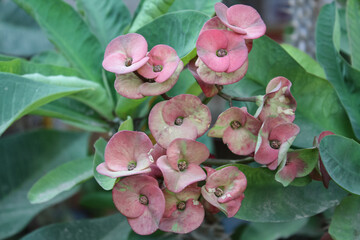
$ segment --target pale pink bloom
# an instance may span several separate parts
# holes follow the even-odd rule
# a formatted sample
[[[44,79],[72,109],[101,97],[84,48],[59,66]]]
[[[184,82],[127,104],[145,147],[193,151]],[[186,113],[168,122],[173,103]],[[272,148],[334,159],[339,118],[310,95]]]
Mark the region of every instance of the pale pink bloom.
[[[246,39],[255,39],[260,37],[264,35],[266,31],[266,26],[258,12],[250,6],[239,4],[234,5],[229,8],[224,4],[219,2],[215,4],[215,10],[216,14],[225,26],[237,33],[242,35]]]
[[[172,99],[158,103],[153,107],[149,115],[149,128],[153,136],[159,145],[166,149],[175,138],[183,138],[195,140],[197,138],[203,135],[209,127],[211,120],[211,116],[209,108],[201,102],[199,98],[193,95],[186,94],[182,94],[172,98]]]
[[[111,41],[106,48],[104,58],[102,65],[108,71],[118,74],[124,74],[132,72],[138,69],[144,65],[148,61],[149,57],[146,56],[148,48],[148,45],[145,39],[142,35],[135,33],[131,33],[119,36]]]
[[[113,194],[113,200],[116,207],[127,219],[132,229],[137,233],[143,235],[147,235],[153,233],[158,229],[160,221],[165,211],[165,199],[161,190],[158,186],[158,182],[153,178],[149,176],[137,175],[136,176],[132,176],[121,179],[114,187],[112,192]]]
[[[188,65],[188,68],[198,83],[199,85],[206,97],[212,97],[216,95],[219,91],[215,84],[209,84],[203,81],[197,73],[197,68],[195,65],[195,60],[191,60]]]

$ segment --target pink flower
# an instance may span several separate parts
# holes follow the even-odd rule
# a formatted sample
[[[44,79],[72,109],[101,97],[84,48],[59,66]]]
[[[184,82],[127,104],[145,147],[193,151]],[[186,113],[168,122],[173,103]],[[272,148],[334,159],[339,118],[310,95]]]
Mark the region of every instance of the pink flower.
[[[161,83],[167,80],[171,77],[178,67],[180,60],[176,52],[172,47],[165,45],[155,45],[147,55],[149,58],[148,62],[138,70],[139,74],[148,79],[152,79],[157,82]]]
[[[219,2],[215,4],[215,9],[216,15],[221,19],[222,23],[235,32],[243,35],[245,39],[255,39],[260,37],[266,33],[266,27],[258,12],[253,8],[249,6],[240,4],[234,5],[229,8],[224,4]]]
[[[280,116],[290,122],[293,122],[295,118],[295,112],[297,105],[296,101],[292,95],[290,91],[291,83],[289,80],[284,77],[276,77],[269,82],[266,89],[266,95],[262,98],[262,103],[254,117],[258,117],[261,121],[265,121],[266,117],[276,117]]]
[[[203,31],[200,34],[196,44],[197,52],[199,57],[205,65],[213,71],[218,72],[224,72],[229,73],[234,72],[243,66],[248,56],[248,50],[246,46],[245,42],[242,36],[230,31],[214,29]]]
[[[130,73],[122,75],[116,75],[116,79],[114,85],[117,92],[121,95],[127,98],[134,99],[138,99],[142,98],[146,96],[155,96],[160,95],[170,90],[176,83],[182,70],[183,70],[183,64],[181,60],[178,64],[176,69],[169,78],[164,81],[160,83],[150,79],[146,79],[137,73],[135,72]]]
[[[165,209],[165,199],[161,190],[158,186],[158,182],[153,178],[149,176],[138,175],[132,176],[121,179],[114,187],[112,192],[113,194],[113,200],[116,207],[124,216],[126,216],[131,227],[137,234],[146,235],[151,234],[157,230]]]
[[[258,133],[262,123],[258,120],[248,113],[246,108],[231,107],[231,108],[220,114],[214,126],[208,131],[208,136],[213,137],[222,138],[224,143],[228,145],[229,149],[234,153],[240,155],[249,155],[255,151],[256,142]]]
[[[149,115],[149,128],[157,143],[164,148],[167,148],[172,141],[177,138],[183,138],[195,140],[197,138],[203,135],[207,130],[211,121],[211,116],[209,108],[201,102],[199,98],[193,95],[186,94],[182,94],[172,98],[172,99],[158,103],[153,107]]]
[[[146,134],[142,132],[124,131],[120,131],[112,136],[107,145],[105,149],[105,162],[98,165],[96,169],[100,174],[115,178],[137,174],[146,173],[151,171],[150,166],[152,158],[151,158],[149,153],[153,147],[153,145],[151,141]]]
[[[149,59],[146,55],[148,49],[148,45],[144,37],[139,34],[135,33],[131,33],[119,36],[111,41],[106,48],[104,58],[102,65],[108,71],[113,72],[117,74],[123,74],[132,72],[138,69],[144,65]]]
[[[225,214],[229,217],[233,217],[238,211],[241,205],[241,203],[244,197],[244,192],[247,185],[247,181],[245,176],[237,167],[233,166],[229,166],[214,172],[208,172],[208,177],[205,185],[201,188],[202,195],[208,202],[219,209]]]
[[[258,135],[258,139],[255,151],[254,160],[261,164],[266,164],[269,169],[273,170],[277,168],[285,159],[286,162],[286,154],[296,136],[300,130],[298,126],[280,117],[274,118],[269,117],[265,120],[260,130]]]
[[[199,165],[203,162],[209,157],[210,153],[205,144],[188,139],[184,139],[178,138],[171,142],[167,149],[167,156],[163,156],[158,159],[157,164],[163,174],[166,187],[171,191],[176,193],[182,191],[184,188],[193,183],[207,179],[206,178],[206,174]]]
[[[202,205],[198,200],[200,196],[201,189],[195,185],[191,185],[186,188],[178,193],[173,193],[168,190],[163,191],[165,198],[165,210],[163,218],[161,219],[159,229],[166,232],[185,233],[191,232],[200,226],[204,218],[205,213],[204,209]]]

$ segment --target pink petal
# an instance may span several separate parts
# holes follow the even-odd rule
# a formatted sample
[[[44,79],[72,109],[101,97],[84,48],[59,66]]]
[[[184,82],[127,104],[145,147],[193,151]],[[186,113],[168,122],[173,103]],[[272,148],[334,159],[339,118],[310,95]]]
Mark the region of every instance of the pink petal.
[[[269,136],[269,141],[274,140],[278,140],[282,142],[282,143],[286,141],[292,137],[297,135],[299,133],[300,129],[297,125],[290,123],[285,123],[277,126],[272,129]]]
[[[125,66],[126,57],[120,53],[114,53],[116,54],[112,54],[105,58],[102,64],[104,69],[110,72],[112,72],[118,74],[124,74],[132,72],[137,70],[144,65],[148,61],[148,57],[145,57],[141,59],[137,62],[133,62],[130,66]]]
[[[227,27],[223,24],[219,18],[215,16],[206,22],[202,28],[199,35],[204,31],[212,29],[227,30]]]
[[[156,143],[150,153],[153,159],[153,162],[156,163],[157,159],[160,157],[164,155],[166,155],[166,149],[162,147],[158,144]]]
[[[197,81],[199,85],[206,97],[211,97],[215,96],[218,92],[218,91],[217,87],[213,84],[208,84],[203,81],[197,73],[197,68],[195,65],[195,60],[191,60],[188,65],[188,68],[194,77]]]
[[[126,171],[128,165],[130,161],[134,161],[141,166],[136,166],[135,170],[142,170],[148,167],[151,164],[148,154],[153,146],[151,141],[147,135],[142,132],[124,131],[120,131],[112,136],[107,145],[105,149],[105,154],[104,156],[107,167],[111,170],[116,171]]]
[[[200,226],[204,218],[205,214],[204,209],[201,203],[193,199],[189,199],[186,203],[186,207],[184,211],[175,210],[170,217],[161,219],[160,226],[159,225],[160,230],[168,232],[181,233],[181,234],[188,233],[194,230]]]
[[[241,67],[247,59],[248,57],[248,49],[245,43],[245,40],[239,35],[233,32],[227,31],[224,33],[226,34],[228,41],[229,39],[227,50],[228,48],[229,64],[229,68],[225,71],[228,73],[234,72],[235,71],[241,68]]]
[[[143,81],[137,76],[133,73],[132,72],[127,74],[116,75],[116,79],[114,83],[114,86],[117,92],[121,95],[127,98],[134,99],[139,99],[145,97],[139,91],[140,86],[143,84]]]
[[[131,171],[126,170],[118,171],[113,171],[108,168],[106,164],[107,163],[100,163],[96,168],[97,172],[98,172],[103,175],[113,178],[116,178],[140,174],[148,173],[152,171],[150,168],[148,168],[141,170],[135,170],[135,169]]]
[[[255,149],[255,153],[254,158],[255,161],[261,164],[270,164],[275,161],[277,160],[279,151],[279,149],[275,149],[271,148],[267,137],[265,136],[260,136],[260,134],[259,132],[258,143],[256,144],[260,146],[258,147],[257,145],[257,149]],[[277,166],[277,162],[276,161],[276,166]]]
[[[178,161],[181,160],[186,160],[190,165],[190,163],[194,164],[199,165],[203,162],[208,158],[210,154],[208,149],[205,144],[192,140],[188,139],[184,139],[178,138],[171,142],[167,149],[167,157],[169,164],[173,169],[178,170]]]
[[[298,153],[294,152],[291,152],[287,154],[287,161],[283,168],[279,170],[276,174],[277,181],[279,177],[281,183],[285,186],[289,185],[296,177],[299,177],[306,167],[306,163],[300,158]]]
[[[266,93],[270,93],[278,91],[282,88],[284,87],[288,87],[290,88],[292,84],[291,83],[287,78],[283,77],[279,76],[281,77],[276,77],[271,80],[268,84],[266,88]]]
[[[234,153],[238,155],[249,155],[255,151],[257,136],[253,134],[245,128],[241,128],[237,129],[227,128],[224,133],[223,140],[224,143],[228,145],[229,149]]]
[[[220,3],[216,3],[214,7],[215,9],[216,14],[222,22],[225,25],[233,30],[231,27],[235,28],[233,27],[235,26],[231,26],[228,21],[227,16],[228,7],[224,4],[219,2]],[[242,34],[246,34],[246,31],[239,28],[234,32],[236,32]]]

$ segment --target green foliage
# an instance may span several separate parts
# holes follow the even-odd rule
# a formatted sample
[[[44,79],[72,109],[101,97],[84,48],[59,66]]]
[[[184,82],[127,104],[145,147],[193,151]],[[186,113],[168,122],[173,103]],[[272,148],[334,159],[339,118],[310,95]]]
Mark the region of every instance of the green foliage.
[[[202,92],[201,88],[200,88],[195,79],[191,73],[188,69],[184,69],[181,73],[177,82],[175,85],[168,93],[169,96],[175,96],[181,94],[192,94],[197,96],[201,94]]]
[[[42,210],[47,207],[63,200],[72,195],[74,191],[67,192],[44,204],[31,205],[26,196],[31,187],[43,174],[60,165],[73,160],[85,157],[87,149],[88,134],[67,132],[39,130],[25,133],[11,135],[0,139],[0,153],[1,157],[0,180],[1,185],[0,190],[0,239],[5,238],[14,234],[26,226],[29,221]]]
[[[118,116],[122,119],[126,119],[128,115],[129,116],[132,116],[130,117],[135,118],[136,116],[135,114],[140,105],[147,102],[146,101],[150,99],[147,97],[140,99],[129,99],[122,96],[119,96],[115,111],[117,115]]]
[[[266,86],[271,79],[278,76],[282,76],[288,78],[292,83],[291,92],[297,102],[297,108],[295,114],[296,117],[294,122],[302,129],[293,144],[299,147],[311,147],[314,137],[318,135],[323,131],[328,130],[347,136],[353,136],[352,130],[349,123],[346,113],[338,98],[334,89],[328,81],[309,73],[300,65],[277,43],[265,36],[255,40],[253,48],[249,55],[249,67],[245,78],[238,82],[232,85],[224,87],[224,92],[233,96],[254,96],[264,94]]]
[[[327,136],[321,141],[320,146],[320,154],[325,167],[332,179],[338,184],[342,187],[350,192],[360,195],[360,188],[359,184],[360,180],[360,144],[351,139],[340,136],[330,135],[332,136]]]
[[[0,123],[0,134],[2,134],[15,120],[28,113],[40,106],[59,98],[78,92],[89,89],[89,86],[64,86],[50,85],[46,83],[39,82],[15,75],[6,73],[0,73],[0,110],[1,114]]]
[[[329,228],[329,232],[331,236],[335,239],[348,240],[356,240],[360,239],[360,217],[359,213],[360,205],[360,197],[353,195],[345,198],[341,203],[336,209],[334,214]]]
[[[274,172],[264,168],[254,168],[244,165],[237,164],[236,166],[246,175],[247,181],[247,187],[244,194],[246,196],[242,202],[240,210],[234,217],[248,221],[259,222],[284,222],[291,221],[307,217],[312,216],[338,204],[347,193],[334,184],[330,185],[329,189],[325,189],[321,182],[313,182],[303,187],[289,186],[284,188],[279,182],[275,181]]]
[[[338,50],[340,40],[339,17],[334,3],[324,6],[320,13],[317,24],[316,38],[317,54],[317,59],[325,70],[327,78],[334,87],[343,105],[346,110],[355,133],[356,137],[360,138],[360,100],[358,96],[360,93],[360,84],[357,82],[360,77],[360,72],[353,68],[343,59]],[[340,132],[334,132],[336,133],[348,136]]]
[[[111,178],[100,174],[96,171],[96,168],[99,164],[104,162],[104,156],[105,148],[107,143],[104,139],[100,138],[99,138],[94,145],[95,149],[95,153],[93,163],[93,174],[95,179],[101,187],[105,190],[111,190],[115,184],[116,180],[116,179]]]
[[[52,170],[45,175],[41,178],[33,185],[28,193],[28,198],[31,203],[34,204],[46,202],[52,199],[56,196],[63,192],[71,189],[75,186],[84,181],[87,180],[93,176],[92,165],[92,157],[88,157],[68,162],[63,164]]]
[[[210,17],[212,17],[215,13],[214,7],[215,3],[220,2],[222,1],[217,0],[195,0],[197,1],[189,0],[175,0],[174,2],[169,9],[168,12],[172,12],[184,10],[194,10],[202,12]]]
[[[360,20],[360,1],[358,0],[349,0],[347,1],[346,10],[346,19],[348,32],[351,55],[352,66],[357,69],[360,70],[360,23],[359,18]]]
[[[93,33],[98,39],[102,46],[104,50],[108,43],[114,38],[122,34],[126,27],[130,24],[131,20],[131,16],[129,11],[125,5],[122,0],[104,0],[100,1],[94,0],[76,0],[78,10],[81,15],[83,15],[85,21]]]
[[[119,127],[118,131],[126,130],[130,131],[134,131],[134,126],[132,118],[129,115],[126,120],[124,122],[123,121]]]
[[[37,63],[54,65],[59,66],[67,67],[71,67],[69,62],[68,62],[64,56],[62,56],[59,52],[52,50],[54,51],[45,51],[40,53],[36,55],[31,58],[31,62]]]

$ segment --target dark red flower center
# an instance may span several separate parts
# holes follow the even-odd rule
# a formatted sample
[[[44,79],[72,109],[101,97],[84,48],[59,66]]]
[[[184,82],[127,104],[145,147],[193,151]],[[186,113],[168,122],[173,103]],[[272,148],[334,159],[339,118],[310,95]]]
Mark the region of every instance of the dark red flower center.
[[[220,197],[224,194],[224,190],[220,187],[218,187],[216,188],[214,193],[216,197]]]
[[[161,72],[163,68],[163,66],[161,65],[157,65],[153,66],[153,71],[156,72]]]
[[[140,195],[139,200],[140,203],[144,205],[148,205],[149,201],[147,197],[144,195]]]
[[[130,57],[128,57],[125,61],[125,66],[128,67],[132,65],[132,63],[133,59]]]
[[[188,164],[186,160],[179,160],[178,163],[178,167],[180,171],[184,171],[186,168],[187,170]]]
[[[270,147],[274,149],[279,149],[281,145],[281,141],[277,140],[271,140],[270,143]]]
[[[177,209],[181,211],[185,210],[186,206],[186,202],[182,202],[184,201],[180,202],[177,204]]]
[[[239,121],[235,120],[233,121],[231,121],[230,125],[232,129],[237,129],[241,127],[241,123]]]
[[[227,53],[228,55],[227,50],[223,49],[219,49],[218,51],[217,49],[216,55],[219,57],[223,57],[227,55]]]
[[[183,117],[177,117],[175,120],[174,124],[178,126],[182,125],[183,121]]]
[[[131,161],[131,163],[130,161],[127,167],[128,171],[131,171],[136,168],[136,164],[137,165],[135,161]]]

